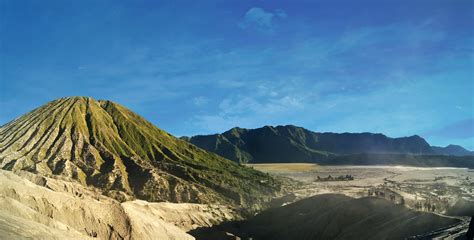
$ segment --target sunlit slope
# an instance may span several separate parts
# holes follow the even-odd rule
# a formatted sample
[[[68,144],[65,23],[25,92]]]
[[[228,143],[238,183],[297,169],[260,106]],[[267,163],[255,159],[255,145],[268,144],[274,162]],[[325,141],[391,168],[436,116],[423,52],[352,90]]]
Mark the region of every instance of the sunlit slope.
[[[100,188],[110,195],[120,199],[132,196],[152,201],[195,202],[205,203],[218,201],[246,205],[257,204],[269,197],[280,188],[278,183],[263,173],[244,167],[178,139],[153,125],[138,115],[118,104],[108,101],[97,101],[91,98],[73,97],[55,100],[5,125],[0,128],[0,167],[9,170],[26,170],[50,176],[58,175],[64,178]]]

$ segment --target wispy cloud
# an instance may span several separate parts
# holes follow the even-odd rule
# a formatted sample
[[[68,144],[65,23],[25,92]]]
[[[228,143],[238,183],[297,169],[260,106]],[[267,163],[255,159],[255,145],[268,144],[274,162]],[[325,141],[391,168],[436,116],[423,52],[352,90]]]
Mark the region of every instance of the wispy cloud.
[[[89,95],[97,98],[110,99],[121,103],[174,134],[183,135],[221,131],[234,126],[253,127],[269,124],[297,124],[316,130],[341,131],[379,131],[394,135],[406,135],[427,132],[460,120],[472,118],[472,91],[473,33],[467,19],[471,19],[472,9],[459,4],[431,4],[421,8],[410,8],[408,4],[373,4],[365,6],[352,6],[314,3],[308,2],[308,6],[280,2],[242,9],[234,4],[190,4],[185,7],[172,4],[143,8],[142,4],[126,3],[118,15],[113,14],[105,19],[99,13],[104,11],[103,7],[90,11],[78,11],[75,7],[65,11],[52,11],[47,4],[37,11],[24,12],[24,6],[18,5],[18,15],[9,10],[6,19],[19,28],[5,26],[5,51],[0,52],[0,58],[9,59],[3,67],[0,100],[0,121],[4,122],[48,100],[67,95]],[[388,14],[373,14],[389,7],[398,8]],[[81,10],[95,7],[79,4]],[[68,16],[72,13],[77,15],[74,21]],[[45,21],[27,21],[39,18]]]
[[[218,106],[218,114],[202,114],[194,116],[192,122],[193,124],[207,132],[220,132],[236,126],[247,127],[254,127],[259,125],[272,124],[277,124],[281,123],[281,118],[289,114],[298,112],[304,109],[306,105],[301,97],[293,96],[286,96],[266,98],[258,97],[253,97],[240,95],[223,99]],[[288,118],[286,120],[290,121]]]
[[[283,19],[287,17],[286,12],[280,9],[274,11],[276,12],[265,11],[264,9],[257,7],[252,7],[245,13],[243,21],[239,23],[239,28],[246,29],[250,28],[255,29],[262,32],[269,33],[273,33],[276,27],[275,22],[276,19]]]
[[[193,98],[193,104],[196,106],[200,107],[206,105],[209,101],[210,100],[206,97],[202,96],[198,96],[198,97]]]
[[[287,49],[267,49],[254,52],[254,55],[247,55],[245,51],[234,51],[232,56],[239,55],[242,62],[251,62],[255,56],[259,60],[245,66],[245,71],[239,71],[232,74],[250,73],[254,78],[248,79],[240,75],[239,91],[221,101],[217,109],[211,113],[198,114],[193,117],[193,124],[207,132],[214,132],[227,129],[233,126],[256,127],[267,124],[282,124],[293,123],[305,126],[317,126],[313,130],[334,131],[368,131],[383,132],[393,136],[420,134],[449,120],[449,116],[468,116],[473,114],[465,110],[473,107],[467,93],[473,90],[471,85],[466,85],[470,70],[466,70],[466,64],[472,57],[468,52],[454,51],[438,47],[445,37],[442,33],[429,29],[424,25],[397,24],[389,26],[353,29],[336,39],[309,39]],[[431,48],[437,48],[436,58],[420,58],[420,54]],[[433,105],[443,110],[444,114],[433,110]],[[272,72],[267,69],[269,65],[279,71]],[[454,92],[460,93],[458,98],[451,98]],[[446,79],[450,79],[451,83],[446,85]],[[388,40],[394,43],[385,45]],[[402,33],[409,35],[400,37]],[[413,55],[413,51],[421,52]],[[433,98],[435,92],[437,97]]]

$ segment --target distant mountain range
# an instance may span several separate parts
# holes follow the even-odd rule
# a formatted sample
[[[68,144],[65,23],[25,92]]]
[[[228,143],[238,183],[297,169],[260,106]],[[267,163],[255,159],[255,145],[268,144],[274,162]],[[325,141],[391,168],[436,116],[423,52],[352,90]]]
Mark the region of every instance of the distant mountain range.
[[[467,150],[461,146],[451,144],[445,147],[440,147],[432,146],[432,150],[437,154],[443,155],[462,156],[472,156],[474,155],[474,151],[471,151]]]
[[[421,137],[417,135],[398,138],[391,138],[382,134],[366,133],[318,133],[296,126],[289,125],[285,126],[266,126],[255,129],[233,128],[221,134],[203,135],[182,138],[197,146],[216,153],[224,157],[240,163],[301,162],[331,163],[331,160],[351,156],[352,161],[357,156],[365,155],[378,156],[401,156],[414,158],[410,155],[432,156],[441,155],[446,156],[442,159],[464,156],[473,156],[474,152],[470,152],[460,146],[450,145],[444,148],[431,146]]]
[[[264,173],[237,164],[179,139],[156,127],[137,114],[118,104],[110,101],[99,101],[85,97],[70,97],[52,101],[0,127],[0,168],[13,171],[24,170],[52,177],[57,177],[97,188],[106,194],[119,200],[135,198],[151,201],[189,202],[196,203],[228,203],[251,208],[272,197],[280,188],[279,182]]]

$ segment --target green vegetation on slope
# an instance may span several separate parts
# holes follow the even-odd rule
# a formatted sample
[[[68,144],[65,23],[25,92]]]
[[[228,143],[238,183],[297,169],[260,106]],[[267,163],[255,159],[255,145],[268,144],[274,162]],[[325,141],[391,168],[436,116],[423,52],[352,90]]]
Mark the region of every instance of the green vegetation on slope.
[[[110,195],[119,199],[132,196],[151,201],[195,202],[202,203],[220,202],[252,207],[258,206],[280,190],[280,183],[264,173],[242,166],[176,138],[153,125],[138,115],[118,104],[108,101],[97,101],[91,98],[73,97],[55,100],[5,125],[0,128],[0,167],[9,170],[26,170],[50,176],[57,176],[100,188]]]

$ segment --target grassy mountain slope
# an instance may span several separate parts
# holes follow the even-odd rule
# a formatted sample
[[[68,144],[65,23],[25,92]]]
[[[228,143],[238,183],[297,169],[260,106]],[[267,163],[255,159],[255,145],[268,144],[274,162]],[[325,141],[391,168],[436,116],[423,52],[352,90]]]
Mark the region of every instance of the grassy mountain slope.
[[[57,99],[5,125],[0,128],[0,167],[9,170],[26,170],[50,176],[56,176],[100,188],[111,196],[121,199],[132,196],[151,201],[196,202],[201,203],[224,202],[246,206],[258,205],[279,190],[280,186],[274,179],[260,172],[244,167],[178,139],[156,127],[141,117],[120,105],[109,101],[97,101],[91,98],[79,97]]]

